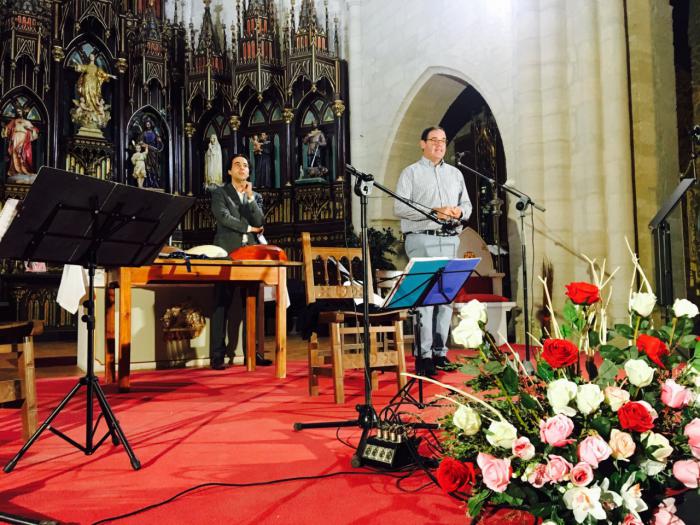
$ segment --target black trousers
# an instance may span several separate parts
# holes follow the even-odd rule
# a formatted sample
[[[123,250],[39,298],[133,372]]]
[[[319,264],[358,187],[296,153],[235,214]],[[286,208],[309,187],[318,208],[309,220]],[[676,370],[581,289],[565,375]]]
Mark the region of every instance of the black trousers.
[[[227,333],[229,337],[229,343],[234,349],[237,342],[239,325],[242,318],[242,301],[239,287],[231,283],[218,283],[214,285],[215,305],[211,321],[210,346],[210,366],[223,364],[227,353],[228,347],[226,343]]]

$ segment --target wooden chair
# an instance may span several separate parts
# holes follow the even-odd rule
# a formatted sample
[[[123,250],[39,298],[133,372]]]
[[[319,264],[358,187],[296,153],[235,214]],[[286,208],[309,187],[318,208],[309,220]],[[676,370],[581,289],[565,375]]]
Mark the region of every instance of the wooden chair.
[[[318,395],[318,377],[323,375],[332,377],[334,382],[335,403],[344,404],[344,374],[346,370],[364,368],[362,311],[345,311],[320,311],[318,323],[329,325],[329,345],[320,345],[317,327],[313,331],[308,346],[309,372],[309,393],[313,396]],[[311,305],[319,300],[330,301],[346,300],[362,297],[362,286],[353,281],[360,280],[367,283],[370,298],[373,292],[371,279],[362,279],[361,248],[327,247],[312,246],[309,232],[302,232],[302,245],[307,303]],[[369,346],[371,374],[373,389],[378,387],[378,371],[396,371],[399,388],[405,386],[405,377],[400,374],[405,371],[403,322],[407,317],[405,310],[385,313],[370,314],[370,327],[371,337]],[[336,261],[350,272],[350,279],[344,274]],[[354,283],[347,286],[343,284],[349,281]]]
[[[36,396],[33,337],[43,332],[43,323],[39,321],[23,321],[25,322],[0,323],[0,368],[0,406],[7,403],[22,409],[22,425],[23,439],[27,440],[37,430],[37,400]]]

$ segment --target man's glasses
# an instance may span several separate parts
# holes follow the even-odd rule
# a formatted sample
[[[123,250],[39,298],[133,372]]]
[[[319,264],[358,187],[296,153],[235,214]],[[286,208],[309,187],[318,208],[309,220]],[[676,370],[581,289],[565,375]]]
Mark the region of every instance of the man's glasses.
[[[445,138],[446,139],[429,138],[431,139],[427,139],[426,142],[430,142],[431,144],[436,145],[440,144],[445,145],[447,144],[447,139]]]

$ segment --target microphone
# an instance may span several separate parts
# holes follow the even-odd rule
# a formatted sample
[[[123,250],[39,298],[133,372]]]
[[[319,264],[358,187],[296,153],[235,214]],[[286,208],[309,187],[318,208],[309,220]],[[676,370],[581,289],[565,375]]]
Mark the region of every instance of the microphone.
[[[465,152],[455,152],[453,159],[454,159],[456,163],[459,163],[465,154]]]
[[[358,177],[358,179],[369,182],[374,180],[373,175],[364,173],[358,170],[350,164],[346,164],[346,171],[352,175]]]

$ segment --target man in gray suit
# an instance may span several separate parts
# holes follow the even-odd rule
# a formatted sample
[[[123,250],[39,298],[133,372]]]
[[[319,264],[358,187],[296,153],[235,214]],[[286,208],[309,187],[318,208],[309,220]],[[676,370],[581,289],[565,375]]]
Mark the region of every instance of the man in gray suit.
[[[249,178],[249,161],[241,154],[236,154],[231,161],[231,167],[228,172],[232,181],[211,190],[211,209],[217,223],[214,243],[229,252],[246,245],[259,243],[258,235],[262,234],[264,218],[260,203],[260,196],[254,193]],[[210,354],[210,366],[216,370],[225,370],[226,341],[228,314],[233,298],[233,287],[225,283],[215,285],[215,309],[211,323]],[[272,362],[256,355],[256,364],[266,366]]]

